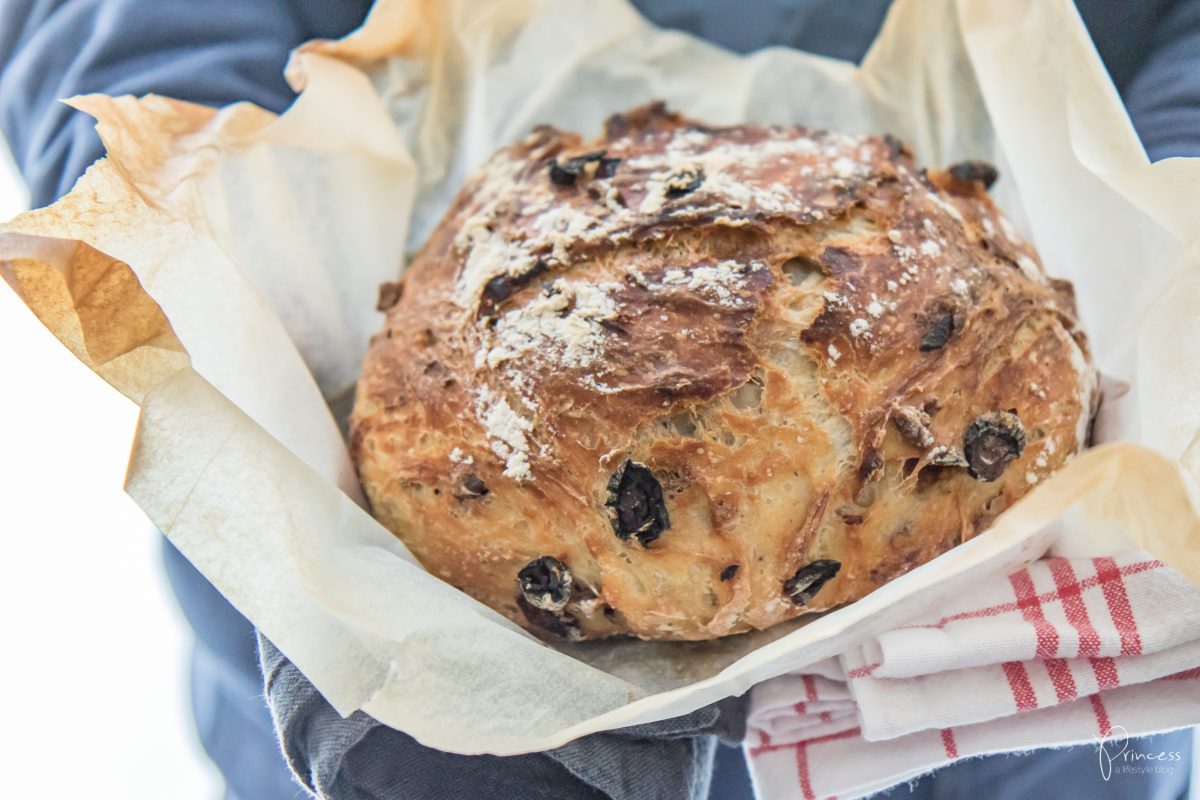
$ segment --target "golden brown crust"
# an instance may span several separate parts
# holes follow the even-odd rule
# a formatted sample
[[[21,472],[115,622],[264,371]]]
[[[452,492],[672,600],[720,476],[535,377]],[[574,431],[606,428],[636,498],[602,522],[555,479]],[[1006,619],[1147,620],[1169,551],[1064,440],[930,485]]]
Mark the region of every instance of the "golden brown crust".
[[[1051,280],[985,193],[986,165],[923,173],[891,137],[853,137],[792,127],[704,127],[655,105],[614,116],[597,142],[545,127],[498,153],[468,181],[405,275],[404,286],[385,291],[386,323],[367,355],[351,425],[351,448],[375,513],[433,573],[539,632],[579,639],[627,633],[649,638],[703,639],[743,631],[846,603],[983,530],[994,517],[1082,447],[1096,398],[1095,380],[1068,283]]]

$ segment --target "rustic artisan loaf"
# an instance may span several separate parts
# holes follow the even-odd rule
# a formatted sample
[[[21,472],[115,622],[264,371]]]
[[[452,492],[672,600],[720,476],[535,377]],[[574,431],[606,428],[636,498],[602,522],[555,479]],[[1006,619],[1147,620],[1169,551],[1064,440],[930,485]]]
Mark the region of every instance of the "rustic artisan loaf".
[[[1098,394],[1069,284],[1046,277],[1034,253],[986,196],[996,170],[978,161],[926,173],[892,137],[858,137],[794,127],[706,127],[654,105],[612,117],[596,142],[544,126],[493,156],[466,184],[399,284],[383,287],[386,328],[371,341],[352,418],[351,448],[374,513],[431,572],[536,632],[573,639],[629,634],[647,638],[705,639],[757,628],[847,603],[974,535],[1083,447]]]

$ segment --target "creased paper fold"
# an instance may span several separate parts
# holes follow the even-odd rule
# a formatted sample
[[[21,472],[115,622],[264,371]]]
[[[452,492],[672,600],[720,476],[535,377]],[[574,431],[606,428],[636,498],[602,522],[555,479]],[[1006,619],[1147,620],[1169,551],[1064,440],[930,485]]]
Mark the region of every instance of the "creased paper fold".
[[[216,111],[160,97],[79,97],[71,102],[95,117],[109,153],[60,202],[0,226],[0,275],[78,358],[143,408],[126,489],[181,550],[346,714],[360,708],[432,746],[456,752],[514,753],[549,748],[590,732],[681,714],[841,651],[857,638],[893,625],[973,582],[1051,549],[1097,552],[1132,539],[1200,584],[1200,520],[1191,501],[1200,475],[1200,203],[1200,162],[1178,158],[1149,165],[1070,0],[899,0],[862,67],[777,48],[742,57],[646,23],[622,0],[381,0],[361,29],[339,42],[312,42],[294,53],[287,77],[303,94],[280,118],[244,103]],[[368,338],[382,320],[372,311],[377,284],[396,277],[468,173],[496,148],[544,122],[593,134],[608,114],[656,98],[709,123],[798,123],[856,133],[893,133],[912,143],[924,165],[976,156],[1001,166],[996,200],[1034,241],[1052,274],[1071,279],[1108,388],[1097,428],[1099,447],[1079,458],[1006,513],[990,531],[841,610],[763,632],[706,643],[616,641],[550,648],[419,568],[402,545],[366,514],[333,410],[344,412]]]

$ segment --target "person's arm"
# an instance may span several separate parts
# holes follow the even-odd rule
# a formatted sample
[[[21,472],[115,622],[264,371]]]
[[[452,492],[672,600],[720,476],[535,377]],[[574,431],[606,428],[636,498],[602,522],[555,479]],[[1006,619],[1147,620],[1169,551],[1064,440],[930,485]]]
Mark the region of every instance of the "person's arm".
[[[295,96],[281,76],[289,51],[309,38],[339,36],[354,28],[364,17],[369,3],[319,0],[204,0],[0,0],[0,128],[30,189],[33,206],[47,205],[68,190],[87,167],[104,153],[91,118],[58,102],[63,98],[97,91],[112,95],[156,93],[215,107],[246,99],[272,111],[283,111]]]
[[[1200,156],[1200,0],[1173,0],[1157,22],[1147,56],[1124,91],[1124,99],[1132,121],[1152,161],[1172,156]]]

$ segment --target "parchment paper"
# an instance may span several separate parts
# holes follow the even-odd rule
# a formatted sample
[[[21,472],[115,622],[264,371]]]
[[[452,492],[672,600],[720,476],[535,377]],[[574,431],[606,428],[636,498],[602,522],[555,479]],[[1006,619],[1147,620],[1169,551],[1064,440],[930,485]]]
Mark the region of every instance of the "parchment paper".
[[[126,485],[130,495],[219,589],[295,662],[343,714],[359,708],[441,750],[508,754],[552,747],[589,732],[681,714],[842,650],[855,638],[888,627],[980,579],[1054,547],[1066,553],[1106,552],[1127,537],[1200,583],[1200,522],[1191,499],[1200,483],[1200,224],[1200,163],[1176,158],[1150,166],[1069,0],[899,0],[862,68],[780,48],[738,57],[686,36],[654,29],[621,0],[381,0],[362,29],[340,42],[312,42],[295,53],[287,76],[304,93],[281,118],[245,104],[215,111],[158,97],[78,97],[71,103],[95,116],[108,152],[61,202],[0,226],[0,273],[41,319],[80,359],[143,408]],[[493,150],[543,121],[593,134],[609,113],[657,98],[708,122],[796,122],[854,133],[893,133],[911,142],[925,165],[981,156],[1000,165],[995,198],[1034,241],[1052,274],[1072,279],[1107,387],[1096,438],[1108,443],[1080,457],[1005,514],[990,531],[841,610],[760,633],[696,645],[621,641],[551,648],[422,570],[398,541],[366,514],[331,406],[344,410],[369,336],[382,322],[372,308],[378,282],[395,278],[467,174]]]

